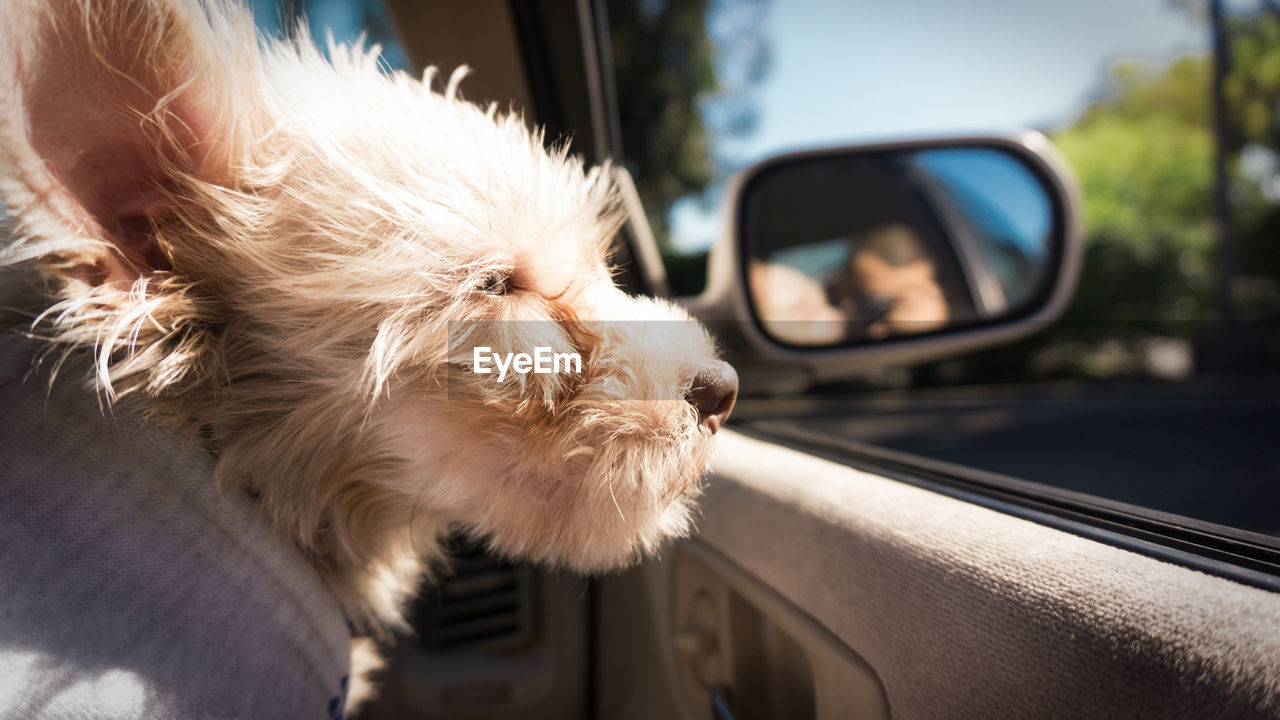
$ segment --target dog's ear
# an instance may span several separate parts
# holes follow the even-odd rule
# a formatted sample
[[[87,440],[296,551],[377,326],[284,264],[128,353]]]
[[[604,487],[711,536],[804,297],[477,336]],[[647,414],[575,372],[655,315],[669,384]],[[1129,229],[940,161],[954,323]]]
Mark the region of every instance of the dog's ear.
[[[52,248],[62,241],[75,250],[61,253],[61,267],[90,284],[130,280],[170,264],[155,237],[155,226],[171,213],[172,197],[186,178],[217,182],[227,168],[230,138],[218,94],[223,91],[227,62],[219,57],[205,12],[199,4],[164,0],[6,0],[0,4],[0,186],[9,214],[19,221],[27,237]]]

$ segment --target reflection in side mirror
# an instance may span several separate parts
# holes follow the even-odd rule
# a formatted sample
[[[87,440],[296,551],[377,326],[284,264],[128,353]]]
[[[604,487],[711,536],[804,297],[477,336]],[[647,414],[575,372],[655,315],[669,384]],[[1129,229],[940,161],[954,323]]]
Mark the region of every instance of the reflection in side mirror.
[[[775,342],[796,346],[841,346],[996,322],[1027,313],[1052,289],[1062,236],[1049,187],[1023,159],[1001,146],[962,145],[817,154],[795,157],[760,170],[743,191],[740,220],[748,295],[759,325]]]

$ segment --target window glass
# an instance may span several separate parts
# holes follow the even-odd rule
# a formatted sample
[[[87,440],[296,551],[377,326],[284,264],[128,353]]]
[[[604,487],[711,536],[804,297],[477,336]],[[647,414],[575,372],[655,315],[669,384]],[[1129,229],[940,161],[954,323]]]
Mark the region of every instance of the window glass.
[[[1261,0],[1226,1],[1221,20],[1227,64],[1217,93],[1209,0],[1085,0],[1068,4],[1013,1],[859,3],[818,0],[607,0],[626,161],[635,174],[678,293],[697,294],[705,279],[705,253],[723,230],[723,188],[730,175],[773,154],[797,149],[887,140],[1039,130],[1051,139],[1074,169],[1083,191],[1086,250],[1080,285],[1062,319],[1025,341],[915,367],[882,368],[853,382],[810,388],[808,403],[744,400],[740,423],[753,414],[829,434],[1254,532],[1280,536],[1280,361],[1280,10]],[[1028,207],[1002,215],[983,211],[987,192],[1018,195],[1017,179],[985,157],[957,152],[922,157],[916,161],[979,226],[981,249],[1009,296],[1027,292],[1015,284],[1043,232],[1044,208]],[[849,245],[816,237],[804,248],[779,250],[770,263],[816,276],[843,262]],[[1223,104],[1225,124],[1214,129],[1215,99]],[[1219,146],[1226,174],[1220,185],[1214,173]]]

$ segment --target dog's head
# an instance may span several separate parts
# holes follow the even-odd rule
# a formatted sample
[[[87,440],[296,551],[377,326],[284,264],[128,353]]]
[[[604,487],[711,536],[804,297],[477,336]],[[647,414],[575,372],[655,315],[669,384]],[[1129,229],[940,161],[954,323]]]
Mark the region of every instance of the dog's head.
[[[51,302],[43,330],[66,348],[94,348],[98,382],[110,397],[132,395],[147,412],[188,430],[219,453],[219,478],[252,491],[283,530],[320,558],[376,563],[406,523],[461,524],[507,553],[595,569],[616,565],[685,530],[712,434],[732,406],[737,383],[703,329],[670,303],[627,296],[611,282],[606,255],[619,218],[608,174],[544,146],[520,118],[467,104],[458,97],[456,74],[442,93],[425,80],[385,74],[370,54],[336,47],[328,60],[308,44],[260,43],[246,11],[167,0],[67,0],[55,3],[9,2],[3,10],[0,148],[4,199],[19,230],[7,261],[32,260],[50,281]],[[566,362],[561,372],[476,372],[477,347],[495,362],[544,349]]]

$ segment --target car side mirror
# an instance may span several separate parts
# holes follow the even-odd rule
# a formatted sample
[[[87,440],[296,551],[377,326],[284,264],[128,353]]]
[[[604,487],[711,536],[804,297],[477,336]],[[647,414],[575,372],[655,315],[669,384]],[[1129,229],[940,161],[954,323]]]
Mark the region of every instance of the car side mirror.
[[[1077,191],[1065,164],[1044,135],[1031,132],[1015,138],[990,137],[893,143],[802,152],[773,157],[742,172],[728,187],[726,234],[711,253],[707,291],[685,303],[698,318],[711,322],[746,383],[773,390],[850,376],[879,365],[919,362],[1011,340],[1043,326],[1062,312],[1073,291],[1081,256]]]

